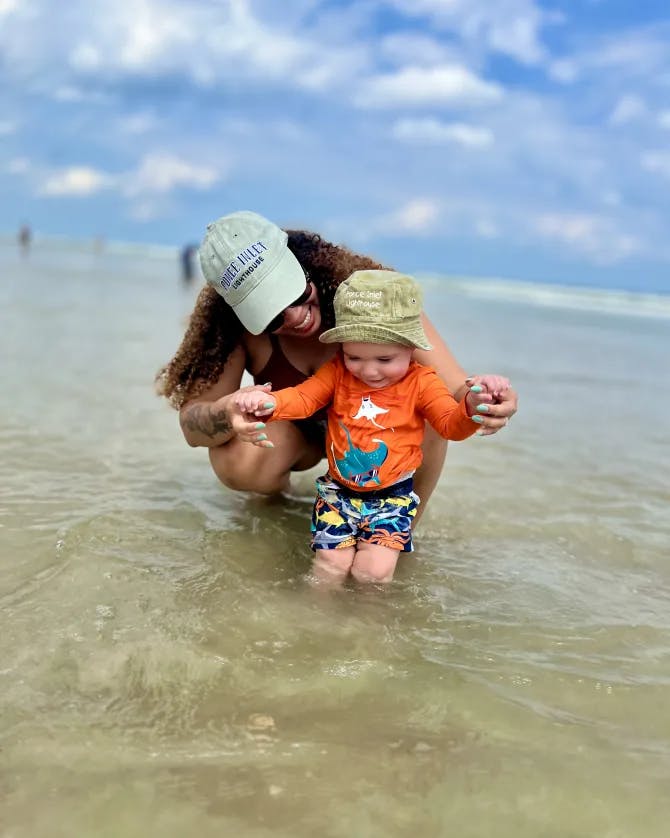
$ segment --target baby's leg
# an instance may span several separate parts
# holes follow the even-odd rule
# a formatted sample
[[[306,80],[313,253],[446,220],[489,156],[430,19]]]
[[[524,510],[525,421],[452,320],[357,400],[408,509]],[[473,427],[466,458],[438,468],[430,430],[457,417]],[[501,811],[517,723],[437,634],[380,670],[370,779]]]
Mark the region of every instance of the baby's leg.
[[[311,527],[312,539],[311,546],[315,553],[313,565],[313,577],[316,581],[341,584],[350,572],[356,549],[356,527],[351,517],[356,513],[346,497],[341,497],[336,487],[331,484],[325,475],[316,480],[317,494],[312,513]]]
[[[338,549],[316,549],[312,569],[313,577],[319,582],[325,582],[331,584],[344,582],[351,569],[355,554],[356,548],[352,546]]]
[[[352,575],[359,581],[385,583],[392,580],[400,551],[365,541],[359,541],[351,569]]]

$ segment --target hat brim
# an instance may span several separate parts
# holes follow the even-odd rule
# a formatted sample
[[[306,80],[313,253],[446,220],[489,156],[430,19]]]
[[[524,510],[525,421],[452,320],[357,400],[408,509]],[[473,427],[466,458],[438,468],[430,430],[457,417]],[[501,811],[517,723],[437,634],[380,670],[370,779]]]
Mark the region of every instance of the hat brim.
[[[319,335],[319,341],[325,343],[361,342],[380,343],[396,343],[428,351],[432,349],[421,326],[403,330],[402,332],[374,323],[356,323],[333,328]]]
[[[286,248],[284,253],[274,266],[243,300],[232,307],[234,312],[246,330],[255,335],[261,334],[270,322],[283,311],[304,292],[307,280],[303,268],[290,250]]]

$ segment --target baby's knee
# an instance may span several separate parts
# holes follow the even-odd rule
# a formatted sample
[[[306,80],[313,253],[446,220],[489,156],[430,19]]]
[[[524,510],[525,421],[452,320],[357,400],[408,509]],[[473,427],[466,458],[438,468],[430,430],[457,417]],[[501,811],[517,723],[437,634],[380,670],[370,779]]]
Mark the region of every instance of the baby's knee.
[[[314,568],[333,576],[346,576],[350,571],[353,560],[354,553],[353,549],[343,548],[345,549],[327,549],[315,551]]]
[[[352,575],[357,581],[365,583],[387,583],[392,581],[399,554],[398,550],[393,549],[363,541],[359,545],[351,570]]]
[[[369,583],[384,584],[393,581],[394,568],[389,569],[373,568],[365,568],[357,567],[355,562],[351,569],[351,574],[356,581],[363,583]]]

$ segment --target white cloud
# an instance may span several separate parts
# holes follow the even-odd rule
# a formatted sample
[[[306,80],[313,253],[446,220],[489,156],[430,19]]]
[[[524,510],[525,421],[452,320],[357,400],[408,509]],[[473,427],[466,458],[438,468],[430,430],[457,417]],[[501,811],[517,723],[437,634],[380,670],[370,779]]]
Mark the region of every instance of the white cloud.
[[[147,134],[158,127],[159,121],[152,112],[145,111],[137,113],[128,114],[121,117],[117,120],[118,129],[121,133],[132,136],[142,136]]]
[[[125,176],[125,182],[124,193],[130,197],[141,196],[147,193],[154,194],[162,194],[167,193],[179,187],[185,187],[199,189],[205,189],[215,184],[220,178],[220,172],[211,167],[192,163],[167,152],[156,152],[145,155],[135,171]]]
[[[53,98],[57,101],[70,102],[81,102],[85,101],[85,96],[81,90],[71,85],[64,85],[57,88],[56,89],[53,94]]]
[[[30,161],[25,157],[16,157],[9,161],[6,167],[6,173],[13,175],[20,175],[28,173],[30,170]]]
[[[362,83],[355,98],[356,104],[363,107],[392,108],[400,106],[414,106],[448,104],[474,105],[496,101],[502,98],[503,92],[499,85],[481,80],[465,67],[457,65],[443,65],[429,68],[414,66],[406,67],[395,73],[373,76]]]
[[[85,90],[77,86],[68,84],[57,87],[54,91],[52,95],[55,101],[77,104],[90,103],[101,103],[109,101],[109,96],[99,91],[93,90]]]
[[[0,0],[0,16],[7,15],[19,8],[19,0]]]
[[[592,214],[578,213],[547,213],[537,217],[534,224],[536,232],[541,236],[567,246],[573,251],[588,256],[595,264],[606,265],[618,262],[643,251],[641,242],[631,234],[621,233],[614,222],[610,219]]]
[[[565,84],[573,83],[577,80],[580,74],[580,68],[577,61],[564,58],[549,62],[548,71],[549,77],[555,81]]]
[[[74,166],[56,172],[50,175],[39,188],[39,193],[48,196],[61,196],[84,197],[89,196],[112,185],[113,179],[107,174],[95,169],[84,166]]]
[[[386,234],[406,234],[419,235],[431,233],[435,223],[438,219],[440,212],[440,202],[430,198],[415,198],[408,201],[405,205],[377,222],[375,226]]]
[[[659,113],[657,119],[658,123],[662,128],[666,129],[670,129],[670,110],[664,110]]]
[[[74,166],[53,172],[42,183],[39,190],[40,194],[51,196],[90,196],[104,189],[116,188],[129,198],[149,201],[150,196],[164,196],[178,188],[207,189],[219,180],[221,174],[214,168],[199,164],[195,164],[167,152],[154,152],[144,156],[135,170],[117,176],[86,166]]]
[[[235,83],[242,79],[253,84],[274,83],[289,87],[320,91],[339,84],[369,64],[368,56],[343,36],[338,42],[329,40],[327,32],[315,31],[320,10],[316,5],[314,27],[308,27],[296,9],[286,8],[285,15],[279,16],[261,2],[238,0],[189,4],[172,0],[138,0],[133,4],[100,0],[86,4],[75,0],[69,11],[78,18],[75,31],[62,47],[66,63],[75,72],[89,77],[99,75],[109,77],[121,76],[158,78],[179,76],[205,88]]]
[[[623,125],[634,121],[645,115],[647,110],[645,103],[639,96],[633,95],[623,95],[617,102],[609,118],[609,124],[616,126]]]
[[[378,47],[380,56],[384,61],[395,66],[404,66],[410,58],[414,65],[431,66],[462,61],[462,50],[458,50],[456,44],[447,44],[442,40],[424,33],[402,31],[393,33],[382,38]]]
[[[11,120],[0,120],[0,136],[8,136],[15,133],[18,127],[16,122]]]
[[[405,142],[439,144],[452,143],[471,148],[484,148],[492,145],[494,141],[494,135],[489,129],[462,123],[449,123],[430,118],[424,119],[403,119],[396,122],[393,127],[392,133],[395,138]]]
[[[487,239],[493,239],[500,236],[500,230],[497,224],[495,224],[490,218],[481,218],[476,220],[475,225],[475,232],[479,237]]]
[[[128,212],[128,216],[136,222],[145,223],[152,221],[159,218],[165,214],[166,207],[164,202],[158,202],[154,200],[143,200],[132,204]]]
[[[510,17],[506,17],[504,4],[502,9],[500,3],[491,4],[500,13],[500,17],[489,26],[489,44],[495,50],[513,57],[526,64],[539,64],[544,57],[545,51],[540,42],[538,35],[541,16],[533,4],[529,4],[526,10]]]
[[[588,55],[586,63],[596,67],[609,69],[620,68],[633,75],[639,75],[666,63],[667,55],[667,42],[653,32],[642,29],[637,32],[627,32],[601,39],[594,50]]]
[[[620,90],[623,81],[629,86],[638,81],[646,85],[656,79],[662,79],[667,70],[667,58],[668,27],[661,24],[655,27],[617,30],[588,40],[588,47],[571,55],[552,59],[547,69],[551,78],[560,82],[601,79],[603,84],[612,84]]]
[[[651,151],[644,153],[641,157],[641,164],[644,169],[652,173],[659,174],[664,177],[670,178],[670,151],[661,150],[663,151]]]
[[[537,64],[543,60],[546,52],[541,42],[540,32],[543,24],[556,22],[559,18],[546,12],[533,0],[439,0],[384,0],[389,4],[411,17],[428,17],[435,28],[457,33],[465,41],[482,44],[490,50],[510,56],[525,64]]]
[[[189,17],[172,4],[160,4],[152,0],[136,0],[132,15],[124,29],[126,36],[119,54],[121,64],[127,68],[137,70],[144,70],[153,66],[165,59],[166,54],[178,54],[197,47],[194,26],[184,26]]]
[[[70,56],[70,63],[73,69],[89,73],[94,72],[102,68],[103,64],[103,58],[99,49],[95,46],[89,43],[79,43],[73,50]]]
[[[610,189],[611,190],[605,190],[600,197],[601,200],[605,206],[612,207],[616,208],[622,206],[622,199],[621,195],[618,191]]]

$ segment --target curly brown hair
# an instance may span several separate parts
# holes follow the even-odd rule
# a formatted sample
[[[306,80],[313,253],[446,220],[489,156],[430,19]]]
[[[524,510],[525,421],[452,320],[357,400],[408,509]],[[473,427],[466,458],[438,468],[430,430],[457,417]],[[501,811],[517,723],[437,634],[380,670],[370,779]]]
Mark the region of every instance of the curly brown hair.
[[[231,352],[240,344],[244,329],[230,307],[212,286],[206,285],[200,292],[183,339],[175,355],[156,375],[156,390],[176,409],[214,384],[220,376]],[[318,291],[323,331],[335,325],[333,299],[336,287],[356,269],[380,269],[385,267],[369,257],[358,254],[341,245],[332,244],[315,233],[302,230],[287,230],[288,246],[308,274]]]

